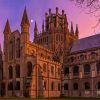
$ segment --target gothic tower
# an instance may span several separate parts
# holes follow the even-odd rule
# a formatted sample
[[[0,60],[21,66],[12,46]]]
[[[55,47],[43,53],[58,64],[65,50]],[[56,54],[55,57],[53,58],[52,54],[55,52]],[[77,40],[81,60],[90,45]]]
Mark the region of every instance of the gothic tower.
[[[5,59],[3,60],[8,61],[8,50],[9,46],[8,48],[9,39],[11,34],[11,30],[10,25],[8,20],[7,20],[4,30],[3,34],[4,32],[4,57]]]
[[[57,57],[58,59],[61,55],[63,56],[67,49],[68,50],[69,50],[74,40],[76,40],[78,37],[74,34],[77,34],[78,28],[76,28],[76,33],[74,33],[74,30],[72,22],[71,24],[71,28],[70,30],[72,31],[69,31],[67,17],[65,13],[64,14],[64,10],[63,9],[61,14],[60,15],[58,7],[56,7],[56,12],[54,13],[53,14],[50,8],[48,12],[49,13],[45,13],[45,26],[44,28],[44,23],[43,21],[42,28],[42,33],[39,33],[38,35],[38,31],[36,23],[35,22],[34,35],[34,42],[39,44],[53,51]]]
[[[26,9],[25,7],[24,11],[21,23],[21,38],[23,42],[28,42],[29,40],[29,29],[30,25],[27,13]]]

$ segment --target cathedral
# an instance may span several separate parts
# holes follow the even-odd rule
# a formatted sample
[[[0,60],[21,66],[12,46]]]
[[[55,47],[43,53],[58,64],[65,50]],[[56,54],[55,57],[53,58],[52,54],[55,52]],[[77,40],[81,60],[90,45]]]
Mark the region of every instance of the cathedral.
[[[4,64],[0,64],[2,69],[2,76],[1,91],[1,95],[7,97],[24,97],[41,98],[62,97],[60,96],[67,97],[96,97],[100,96],[100,34],[98,34],[88,37],[82,39],[78,39],[79,35],[78,25],[76,25],[76,28],[74,32],[73,25],[72,21],[69,29],[67,17],[63,9],[61,14],[60,15],[58,7],[56,7],[56,12],[52,13],[51,9],[49,9],[48,13],[45,13],[45,21],[43,21],[42,26],[42,32],[40,32],[39,33],[37,24],[35,21],[34,32],[34,37],[33,41],[30,41],[30,35],[29,31],[30,25],[26,8],[25,7],[21,22],[20,27],[21,25],[21,32],[18,30],[13,31],[11,30],[9,20],[7,20],[4,30],[3,35],[4,33],[4,42],[3,53],[0,53],[4,57],[0,59],[3,63]]]

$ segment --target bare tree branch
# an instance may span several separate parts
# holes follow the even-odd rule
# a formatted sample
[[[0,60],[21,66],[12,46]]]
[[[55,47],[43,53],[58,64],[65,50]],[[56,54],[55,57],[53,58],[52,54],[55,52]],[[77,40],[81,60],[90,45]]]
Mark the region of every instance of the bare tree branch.
[[[100,11],[99,13],[100,9],[100,0],[69,0],[73,2],[80,7],[83,8],[86,14],[95,14],[93,15],[97,17],[97,23],[93,28],[95,29],[99,24],[100,26],[100,13],[99,15]],[[87,12],[86,13],[86,11],[87,11]]]

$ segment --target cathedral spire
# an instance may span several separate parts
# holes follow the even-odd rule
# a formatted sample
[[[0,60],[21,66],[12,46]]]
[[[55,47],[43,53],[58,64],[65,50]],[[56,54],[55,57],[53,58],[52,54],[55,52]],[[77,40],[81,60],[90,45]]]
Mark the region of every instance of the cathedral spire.
[[[29,40],[29,36],[30,38],[29,33],[29,29],[30,25],[27,13],[26,7],[25,7],[22,19],[21,24],[21,34],[22,32],[21,36],[24,43],[25,41],[28,42]]]
[[[71,21],[71,33],[74,34],[73,23]]]
[[[36,21],[35,22],[34,33],[34,42],[37,43],[37,39],[38,33],[38,29]]]
[[[75,34],[77,37],[79,33],[78,24],[76,24],[76,29]]]
[[[3,34],[4,32],[4,34],[7,33],[5,34],[9,33],[7,34],[11,33],[11,30],[8,18],[5,26]]]
[[[42,28],[42,32],[44,32],[44,21],[43,19]]]
[[[37,31],[38,32],[37,24],[35,20],[35,23],[34,32]]]
[[[22,19],[21,24],[21,26],[26,24],[26,25],[30,26],[30,25],[27,13],[26,7],[25,7]]]
[[[65,15],[64,25],[65,24],[67,24],[68,26],[67,16]]]

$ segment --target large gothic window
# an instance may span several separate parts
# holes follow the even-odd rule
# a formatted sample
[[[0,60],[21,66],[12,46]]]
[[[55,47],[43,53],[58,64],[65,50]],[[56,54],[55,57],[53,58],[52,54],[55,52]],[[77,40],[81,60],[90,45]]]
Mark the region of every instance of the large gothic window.
[[[58,85],[58,91],[60,91],[60,87],[61,87],[59,82]]]
[[[84,74],[89,74],[91,70],[90,65],[89,64],[85,64],[84,69]]]
[[[78,66],[74,66],[73,71],[73,73],[74,75],[79,74],[79,67]]]
[[[20,65],[16,65],[15,70],[16,68],[16,77],[19,78],[20,76]]]
[[[33,63],[29,62],[27,64],[27,76],[31,76],[32,72],[32,64]]]
[[[16,41],[16,58],[20,58],[20,40],[19,37]]]
[[[97,89],[100,90],[100,82],[98,82],[97,85]]]
[[[100,62],[96,64],[97,72],[98,73],[100,73]]]
[[[85,90],[89,90],[90,88],[90,84],[91,83],[85,82],[84,86],[85,84]]]
[[[64,85],[64,90],[68,90],[68,84],[66,82]]]
[[[13,83],[11,82],[9,83],[8,84],[8,90],[11,90],[9,91],[13,90]]]
[[[78,90],[78,84],[76,83],[75,82],[73,86],[74,90]]]
[[[64,69],[64,75],[65,75],[69,74],[69,69],[70,68],[66,67]]]
[[[9,59],[12,60],[13,58],[13,43],[14,42],[10,41],[9,48]]]
[[[46,81],[44,81],[44,82],[44,88],[46,91],[47,87],[46,89],[47,85]]]
[[[18,81],[16,81],[16,85],[15,88],[16,90],[20,90],[20,82]]]
[[[9,66],[9,78],[12,79],[13,77],[13,70],[12,66]]]
[[[54,89],[54,82],[52,82],[51,85],[51,91],[55,90]]]

